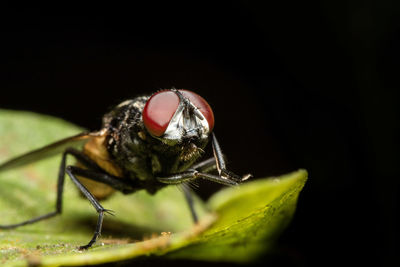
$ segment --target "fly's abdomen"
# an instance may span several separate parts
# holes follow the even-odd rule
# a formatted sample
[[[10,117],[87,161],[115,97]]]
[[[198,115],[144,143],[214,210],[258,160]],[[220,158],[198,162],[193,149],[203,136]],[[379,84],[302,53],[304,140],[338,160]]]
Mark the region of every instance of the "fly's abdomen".
[[[101,136],[90,139],[90,141],[86,143],[83,149],[84,154],[88,156],[92,160],[107,173],[117,177],[123,177],[121,169],[113,163],[110,159],[109,154],[105,146],[106,136]],[[78,176],[78,178],[85,187],[99,200],[107,198],[116,191],[111,187],[103,183],[101,183],[82,177]],[[82,163],[78,162],[77,165],[79,167],[85,168]]]

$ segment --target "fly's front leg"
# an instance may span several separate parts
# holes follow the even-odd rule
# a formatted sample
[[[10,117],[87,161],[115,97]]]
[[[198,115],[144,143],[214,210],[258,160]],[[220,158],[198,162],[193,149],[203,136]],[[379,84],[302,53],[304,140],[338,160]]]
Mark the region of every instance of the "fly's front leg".
[[[233,180],[237,182],[241,182],[248,179],[253,176],[250,174],[245,175],[242,177],[226,169],[226,160],[223,154],[219,144],[213,132],[212,134],[212,144],[214,157],[208,159],[201,162],[195,164],[190,168],[199,172],[204,173],[208,173],[217,170],[219,175],[223,178]]]
[[[158,177],[156,178],[159,182],[167,184],[181,184],[185,182],[188,182],[195,179],[201,178],[205,179],[225,185],[234,186],[239,184],[234,181],[230,180],[214,175],[200,172],[194,169],[190,169],[190,170],[165,177]],[[188,204],[194,223],[198,223],[198,216],[194,208],[193,197],[190,190],[183,184],[182,186],[184,194]]]
[[[200,172],[207,173],[214,171],[217,169],[216,161],[214,157],[212,157],[208,159],[195,164],[190,168],[193,169],[194,169]]]
[[[252,177],[252,175],[251,174],[247,174],[241,177],[242,176],[237,175],[230,171],[226,169],[226,165],[224,157],[222,151],[214,133],[212,133],[212,144],[213,152],[215,159],[216,163],[216,167],[220,176],[226,179],[235,181],[239,183],[248,179]]]
[[[221,177],[220,176],[206,173],[203,173],[193,169],[191,169],[187,170],[187,171],[175,174],[165,177],[158,177],[156,178],[159,182],[167,184],[179,184],[200,178],[204,179],[225,185],[230,186],[234,186],[239,184],[235,181]]]
[[[248,174],[241,177],[227,170],[225,161],[224,156],[217,140],[214,134],[212,132],[212,144],[214,157],[198,163],[194,165],[187,171],[175,174],[165,177],[158,177],[156,178],[159,182],[169,184],[179,184],[193,180],[199,178],[205,179],[211,181],[225,185],[232,186],[237,185],[241,182],[250,178],[253,175]],[[198,221],[198,217],[195,211],[193,203],[193,198],[189,189],[184,185],[182,187],[194,221],[195,223]],[[219,175],[208,174],[213,170],[217,170]]]

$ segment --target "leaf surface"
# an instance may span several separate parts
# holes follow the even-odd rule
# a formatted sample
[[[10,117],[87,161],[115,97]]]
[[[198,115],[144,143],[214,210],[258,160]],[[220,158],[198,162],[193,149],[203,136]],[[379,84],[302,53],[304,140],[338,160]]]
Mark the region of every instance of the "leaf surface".
[[[178,187],[172,185],[152,196],[142,191],[131,195],[116,194],[101,203],[104,207],[115,211],[116,216],[106,216],[101,239],[89,251],[78,251],[77,247],[88,242],[92,236],[97,218],[95,210],[86,199],[82,198],[71,181],[67,178],[63,199],[63,213],[48,220],[10,230],[0,230],[0,265],[5,266],[25,266],[29,265],[54,266],[66,265],[70,266],[89,265],[120,261],[146,255],[155,255],[177,259],[193,259],[215,261],[249,262],[269,250],[279,234],[287,225],[293,215],[299,193],[304,185],[307,175],[306,171],[301,170],[281,177],[253,180],[234,188],[225,188],[216,194],[206,203],[195,197],[195,207],[201,218],[199,224],[192,225],[190,213],[182,193]],[[54,210],[56,194],[56,179],[60,156],[56,156],[22,168],[0,172],[0,225],[17,223]],[[61,139],[82,132],[81,128],[56,118],[27,112],[0,110],[0,163],[13,157]]]

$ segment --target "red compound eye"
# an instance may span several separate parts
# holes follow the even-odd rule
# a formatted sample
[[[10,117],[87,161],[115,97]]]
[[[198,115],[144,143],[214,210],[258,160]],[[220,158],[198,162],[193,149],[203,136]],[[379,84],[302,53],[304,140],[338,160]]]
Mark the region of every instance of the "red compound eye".
[[[144,108],[142,116],[144,124],[149,133],[155,136],[160,136],[164,133],[167,128],[170,121],[176,111],[180,101],[178,96],[174,91],[164,90],[153,94],[147,102]]]
[[[162,136],[166,130],[173,116],[176,111],[180,101],[179,97],[174,91],[168,90],[163,90],[152,95],[146,103],[142,115],[144,124],[149,133],[155,136]],[[196,106],[206,119],[208,123],[210,132],[213,128],[214,124],[214,118],[212,110],[208,103],[200,96],[193,92],[186,90],[179,90],[182,94],[184,96],[187,98]]]
[[[196,106],[206,119],[208,123],[209,127],[209,131],[211,132],[214,126],[214,117],[213,112],[210,106],[206,101],[206,100],[199,95],[195,93],[188,90],[178,90],[186,97]]]

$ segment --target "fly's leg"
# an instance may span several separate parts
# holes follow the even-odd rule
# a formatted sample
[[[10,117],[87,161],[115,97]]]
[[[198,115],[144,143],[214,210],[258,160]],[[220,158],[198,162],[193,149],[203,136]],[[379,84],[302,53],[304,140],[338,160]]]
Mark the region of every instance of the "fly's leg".
[[[119,177],[116,177],[106,173],[101,170],[101,171],[92,170],[88,169],[84,169],[74,166],[67,166],[73,171],[75,175],[84,177],[85,178],[98,182],[105,184],[123,193],[124,194],[128,194],[133,192],[137,190],[136,186]]]
[[[85,165],[87,164],[85,161],[83,153],[79,151],[72,149],[67,149],[63,154],[58,174],[57,187],[57,195],[56,200],[55,211],[36,217],[20,223],[5,225],[0,225],[0,229],[8,229],[15,228],[21,226],[30,224],[46,219],[50,218],[56,215],[61,214],[62,210],[62,199],[64,184],[65,172],[66,158],[68,154],[72,155],[81,160],[82,160]]]
[[[193,195],[192,190],[186,185],[188,184],[182,184],[181,188],[182,188],[185,198],[191,213],[192,218],[194,223],[198,223],[198,216],[194,207]],[[194,169],[200,172],[209,172],[215,170],[216,170],[216,165],[215,158],[210,158],[206,160],[196,164],[192,166],[192,169]]]
[[[188,171],[172,175],[165,177],[158,177],[156,178],[159,182],[167,184],[179,184],[190,181],[196,179],[201,178],[205,179],[225,185],[231,186],[238,185],[238,183],[234,181],[214,175],[200,172],[194,169],[187,170]],[[194,222],[197,223],[198,221],[198,217],[194,207],[193,197],[191,193],[187,187],[183,184],[182,188],[190,210]]]
[[[97,239],[101,234],[101,230],[103,221],[104,213],[107,212],[111,212],[108,210],[104,209],[100,203],[98,201],[76,177],[77,173],[78,172],[76,171],[81,169],[73,166],[67,166],[65,170],[65,171],[71,179],[73,182],[84,195],[91,203],[94,207],[96,210],[98,214],[98,218],[97,223],[94,234],[92,238],[89,242],[89,243],[83,246],[80,246],[79,249],[87,249],[91,247],[96,241]]]
[[[125,193],[133,192],[134,187],[121,179],[104,173],[99,166],[80,151],[75,149],[69,148],[63,154],[58,175],[57,188],[56,207],[55,211],[49,213],[20,223],[7,225],[0,225],[0,229],[8,229],[34,223],[54,216],[62,213],[62,199],[65,177],[65,173],[67,173],[71,179],[80,190],[89,200],[99,213],[99,216],[94,236],[87,245],[79,247],[81,249],[86,249],[93,245],[97,238],[100,234],[104,215],[104,212],[111,212],[108,210],[104,209],[94,197],[80,182],[75,175],[79,175],[109,185],[115,189]],[[78,168],[74,166],[70,166],[66,167],[66,159],[67,155],[72,155],[87,168],[91,168],[93,170]]]
[[[0,229],[8,229],[17,228],[17,227],[29,224],[32,224],[39,221],[50,218],[60,213],[58,211],[54,211],[47,214],[40,216],[34,218],[20,223],[4,225],[0,225]]]
[[[159,182],[167,184],[179,184],[185,182],[186,182],[200,178],[208,180],[214,182],[229,186],[234,186],[239,184],[235,181],[221,177],[220,176],[206,173],[203,173],[193,169],[190,169],[187,171],[175,174],[165,177],[158,177],[156,178]]]
[[[79,247],[79,249],[87,249],[91,247],[96,241],[101,234],[102,225],[104,216],[104,212],[113,215],[112,211],[104,208],[102,206],[98,201],[88,190],[77,178],[76,176],[80,176],[99,182],[106,184],[119,191],[126,194],[134,191],[134,186],[131,185],[123,181],[123,179],[115,177],[106,173],[99,171],[84,169],[74,166],[66,166],[66,172],[74,183],[78,188],[91,203],[96,210],[98,214],[98,218],[97,223],[94,234],[92,238],[88,244]]]
[[[157,177],[156,179],[162,183],[173,184],[177,184],[188,181],[198,178],[202,178],[208,180],[225,185],[231,186],[236,185],[241,182],[250,178],[253,175],[249,174],[245,175],[242,177],[226,169],[226,165],[224,156],[214,133],[212,133],[212,145],[214,157],[201,162],[194,165],[186,171],[179,173],[174,174],[166,177]],[[210,173],[207,173],[216,169],[219,175],[208,174]]]
[[[202,172],[206,173],[211,172],[217,169],[216,161],[214,157],[212,157],[208,159],[195,164],[190,168],[193,169],[194,169],[200,172]]]
[[[188,181],[198,178],[202,178],[225,185],[230,185],[228,186],[236,185],[241,182],[251,177],[250,173],[242,177],[241,177],[227,170],[224,156],[217,140],[213,132],[212,135],[212,144],[214,157],[193,165],[191,169],[185,172],[180,173],[176,174],[166,177],[160,177],[156,179],[162,183],[171,184],[177,184]],[[193,205],[193,198],[189,188],[183,185],[183,191],[191,212],[195,224],[198,220],[198,218]],[[220,176],[213,175],[207,173],[212,171],[217,170]]]
[[[212,144],[213,152],[216,162],[216,167],[220,176],[230,180],[233,180],[237,182],[241,182],[246,180],[252,177],[252,175],[251,174],[247,174],[241,177],[242,176],[237,175],[230,171],[226,169],[226,165],[224,157],[221,149],[214,133],[212,133]]]
[[[212,144],[214,157],[208,159],[201,162],[197,163],[190,168],[194,169],[202,173],[208,173],[217,170],[220,176],[224,178],[233,180],[237,182],[241,182],[248,179],[253,175],[248,174],[241,177],[226,169],[226,160],[214,133],[212,133]]]
[[[194,223],[197,223],[198,221],[198,216],[195,210],[194,206],[193,195],[190,189],[187,185],[183,184],[182,187],[182,189],[184,193],[185,198],[188,204]]]

